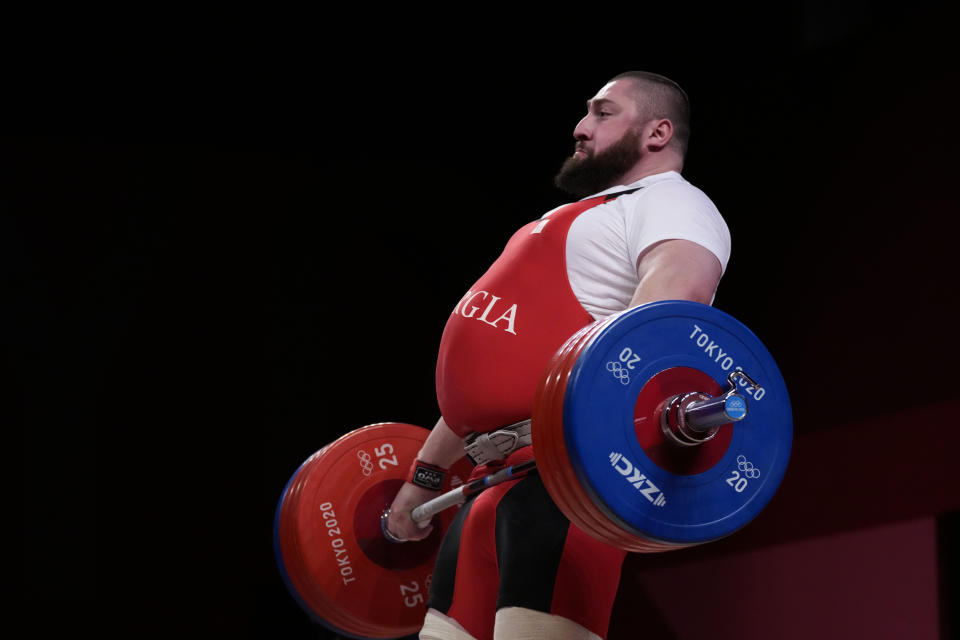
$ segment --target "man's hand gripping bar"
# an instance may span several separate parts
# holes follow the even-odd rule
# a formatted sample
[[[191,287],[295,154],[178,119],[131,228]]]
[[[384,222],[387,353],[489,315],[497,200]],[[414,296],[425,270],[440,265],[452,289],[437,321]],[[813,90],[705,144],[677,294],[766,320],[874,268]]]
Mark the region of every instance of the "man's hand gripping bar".
[[[437,513],[448,508],[462,504],[469,498],[492,486],[527,474],[536,469],[536,461],[532,459],[503,469],[494,473],[467,483],[428,501],[412,510],[411,518],[419,525],[425,525]],[[387,509],[381,516],[380,522],[383,535],[389,540],[396,543],[405,542],[392,536],[387,529],[387,519],[391,510]]]

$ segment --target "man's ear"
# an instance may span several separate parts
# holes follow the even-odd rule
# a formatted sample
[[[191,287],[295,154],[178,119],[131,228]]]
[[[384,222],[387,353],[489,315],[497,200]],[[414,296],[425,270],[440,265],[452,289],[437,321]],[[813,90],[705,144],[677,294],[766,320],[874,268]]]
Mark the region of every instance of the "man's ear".
[[[652,151],[658,151],[666,147],[672,138],[674,131],[673,123],[668,119],[662,117],[661,119],[651,120],[644,128],[644,141],[648,149]]]

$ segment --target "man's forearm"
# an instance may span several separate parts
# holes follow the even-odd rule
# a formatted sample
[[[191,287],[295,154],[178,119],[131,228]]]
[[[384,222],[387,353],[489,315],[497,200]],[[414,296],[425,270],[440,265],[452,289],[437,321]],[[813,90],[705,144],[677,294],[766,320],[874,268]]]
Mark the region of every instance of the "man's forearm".
[[[441,417],[430,433],[423,445],[418,455],[418,460],[447,469],[465,455],[462,438],[452,431]]]

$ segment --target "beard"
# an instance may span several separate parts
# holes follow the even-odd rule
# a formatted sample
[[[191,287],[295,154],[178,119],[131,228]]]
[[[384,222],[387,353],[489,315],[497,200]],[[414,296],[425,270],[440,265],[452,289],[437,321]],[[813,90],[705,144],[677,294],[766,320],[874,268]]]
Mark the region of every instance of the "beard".
[[[624,133],[618,141],[603,151],[581,158],[573,156],[566,159],[554,179],[554,184],[561,189],[579,198],[604,190],[619,183],[620,179],[641,159],[640,143],[640,130],[632,129]]]

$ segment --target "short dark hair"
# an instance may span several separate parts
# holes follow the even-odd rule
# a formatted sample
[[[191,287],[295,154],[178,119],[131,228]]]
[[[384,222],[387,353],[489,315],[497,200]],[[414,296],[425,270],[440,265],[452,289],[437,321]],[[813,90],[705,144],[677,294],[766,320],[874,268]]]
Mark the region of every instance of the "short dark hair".
[[[688,96],[678,83],[662,75],[644,71],[627,71],[614,77],[611,81],[626,78],[635,80],[638,91],[638,107],[641,114],[647,119],[666,118],[672,122],[674,129],[673,139],[677,143],[681,156],[685,155],[690,135],[690,104]]]

